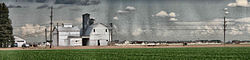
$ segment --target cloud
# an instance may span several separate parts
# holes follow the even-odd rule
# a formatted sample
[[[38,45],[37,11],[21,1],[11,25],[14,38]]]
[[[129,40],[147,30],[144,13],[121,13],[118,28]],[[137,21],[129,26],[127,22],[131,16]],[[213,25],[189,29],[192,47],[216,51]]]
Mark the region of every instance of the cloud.
[[[96,5],[101,3],[101,1],[99,0],[56,0],[55,3],[56,4],[68,4],[81,5]]]
[[[246,18],[232,19],[228,19],[226,20],[230,22],[225,23],[228,25],[226,29],[228,30],[225,32],[231,35],[237,35],[244,34],[244,32],[250,33],[250,29],[248,28],[250,25],[250,24],[248,24],[250,21],[248,21],[250,18],[250,17],[244,17]],[[202,29],[200,30],[194,31],[191,33],[196,34],[208,35],[210,34],[212,35],[217,33],[220,34],[221,34],[221,33],[223,30],[223,19],[213,19],[215,20],[210,20],[210,22],[201,22],[196,24],[204,24],[201,26],[196,26],[195,30],[196,29]],[[195,23],[190,23],[193,24]],[[216,22],[218,23],[215,23]]]
[[[173,18],[168,19],[171,21],[177,21],[179,19],[177,19],[173,17]]]
[[[6,7],[11,8],[26,8],[20,5],[9,5]]]
[[[170,12],[169,15],[171,17],[176,17],[176,14],[174,12]]]
[[[136,8],[132,6],[127,6],[125,9],[125,10],[129,11],[133,11],[137,9]]]
[[[47,28],[45,26],[41,26],[37,24],[38,25],[30,24],[25,24],[25,25],[21,27],[19,31],[21,31],[22,36],[37,36],[45,34],[44,33],[44,30]]]
[[[119,10],[116,12],[121,14],[124,13],[129,13],[129,11]]]
[[[48,2],[48,0],[36,0],[37,3],[43,3]]]
[[[245,17],[247,18],[240,18],[233,21],[237,22],[248,23],[250,23],[250,17]]]
[[[79,18],[75,18],[75,22],[76,21],[80,23],[82,23],[82,17],[77,17]]]
[[[53,8],[57,9],[61,9],[65,7],[70,7],[67,5],[60,5],[56,7]]]
[[[44,4],[39,6],[35,9],[50,9],[52,5]],[[67,5],[59,5],[57,6],[53,6],[54,9],[61,9],[65,7],[70,7]],[[75,11],[79,11],[79,9],[74,8],[76,9],[71,9],[69,10]]]
[[[68,10],[75,11],[80,11],[84,9],[78,8],[73,8]]]
[[[237,2],[235,3],[230,3],[226,6],[233,7],[238,7],[236,6],[241,7],[250,7],[248,0],[234,0]]]
[[[112,18],[115,20],[117,20],[120,19],[116,16]]]
[[[154,16],[164,17],[167,17],[168,15],[168,13],[164,11],[161,11],[159,12]]]
[[[48,4],[44,4],[42,5],[37,7],[36,9],[44,9],[44,8],[48,9],[49,7],[49,5]]]
[[[231,30],[229,33],[229,34],[234,35],[238,35],[243,34],[243,32],[239,30]]]
[[[127,6],[125,9],[119,10],[116,12],[120,14],[128,13],[132,12],[136,10],[136,8],[132,6]]]
[[[151,16],[156,17],[169,17],[169,20],[172,21],[177,21],[178,19],[176,17],[176,13],[174,12],[170,12],[169,14],[165,11],[161,11],[159,12],[154,15]]]
[[[140,28],[138,28],[132,32],[132,35],[137,36],[138,36],[144,31]]]

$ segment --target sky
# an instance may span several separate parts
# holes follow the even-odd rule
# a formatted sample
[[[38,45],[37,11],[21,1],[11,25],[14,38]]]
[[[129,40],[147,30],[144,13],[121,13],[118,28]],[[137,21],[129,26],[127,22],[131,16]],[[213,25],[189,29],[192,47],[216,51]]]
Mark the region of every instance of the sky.
[[[96,19],[96,23],[105,23],[103,24],[114,23],[114,40],[147,40],[162,41],[191,40],[195,40],[199,39],[204,40],[223,40],[223,17],[226,16],[227,24],[226,39],[227,41],[234,40],[250,40],[250,28],[248,28],[250,21],[250,16],[249,1],[245,0],[0,0],[0,2],[4,2],[9,7],[10,13],[10,19],[12,20],[14,28],[14,34],[32,42],[37,42],[45,41],[44,36],[44,29],[48,28],[49,22],[50,11],[49,7],[52,6],[54,7],[54,17],[53,19],[55,23],[72,23],[77,26],[81,26],[81,15],[85,13],[90,13],[92,18]],[[223,8],[228,8],[229,14],[225,15]]]

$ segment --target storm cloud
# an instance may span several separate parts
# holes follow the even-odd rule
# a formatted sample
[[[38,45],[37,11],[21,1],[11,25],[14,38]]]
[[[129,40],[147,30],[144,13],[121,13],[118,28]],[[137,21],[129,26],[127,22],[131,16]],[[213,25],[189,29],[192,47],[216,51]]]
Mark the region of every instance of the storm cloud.
[[[56,0],[55,3],[56,4],[69,4],[82,5],[96,5],[100,3],[100,0]]]

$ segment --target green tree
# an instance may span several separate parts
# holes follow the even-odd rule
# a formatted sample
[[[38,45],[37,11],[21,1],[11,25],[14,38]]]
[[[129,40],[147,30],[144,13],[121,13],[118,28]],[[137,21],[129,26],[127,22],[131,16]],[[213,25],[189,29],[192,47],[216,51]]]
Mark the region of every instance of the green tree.
[[[12,24],[11,20],[9,18],[9,12],[8,7],[5,7],[7,6],[3,3],[0,3],[0,47],[7,47],[13,44],[14,42],[13,29],[11,24]]]

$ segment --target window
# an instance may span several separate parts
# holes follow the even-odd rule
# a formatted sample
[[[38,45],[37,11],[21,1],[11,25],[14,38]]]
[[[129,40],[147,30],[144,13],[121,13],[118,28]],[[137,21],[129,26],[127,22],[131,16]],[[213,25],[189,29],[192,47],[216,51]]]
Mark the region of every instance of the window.
[[[106,29],[105,31],[107,32],[109,30]]]
[[[25,42],[23,41],[16,41],[19,42]]]
[[[93,32],[95,32],[95,29],[93,29]]]

